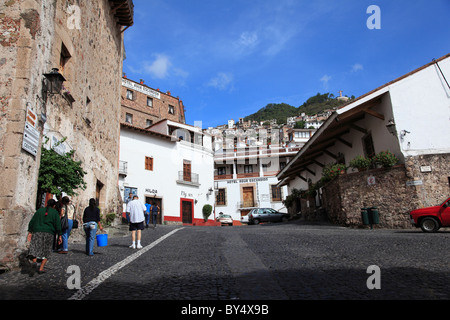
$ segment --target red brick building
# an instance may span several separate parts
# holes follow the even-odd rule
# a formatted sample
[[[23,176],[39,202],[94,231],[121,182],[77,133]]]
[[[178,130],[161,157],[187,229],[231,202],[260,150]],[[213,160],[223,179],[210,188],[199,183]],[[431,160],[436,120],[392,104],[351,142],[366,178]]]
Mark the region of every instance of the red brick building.
[[[137,127],[145,128],[163,119],[167,119],[185,124],[185,112],[183,102],[177,97],[173,97],[169,91],[164,93],[157,89],[150,88],[141,81],[139,83],[122,77],[121,102],[121,122],[131,124]]]

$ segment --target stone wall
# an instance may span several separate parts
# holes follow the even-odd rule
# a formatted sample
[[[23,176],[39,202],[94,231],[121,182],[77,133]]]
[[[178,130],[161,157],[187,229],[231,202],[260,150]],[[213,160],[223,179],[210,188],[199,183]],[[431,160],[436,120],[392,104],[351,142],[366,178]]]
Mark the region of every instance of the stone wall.
[[[379,228],[410,228],[409,211],[416,208],[420,205],[414,186],[409,186],[405,183],[409,180],[407,179],[405,166],[401,165],[391,168],[382,168],[342,175],[332,181],[323,188],[323,204],[329,220],[339,225],[357,227],[362,226],[361,212],[361,208],[374,207],[378,207],[380,218]],[[374,184],[368,184],[369,177]]]
[[[423,207],[433,206],[443,202],[446,197],[450,196],[450,154],[448,153],[441,154],[423,155],[405,158],[405,164],[407,169],[406,174],[409,181],[419,181],[419,185],[416,186],[417,194],[420,201],[420,206]]]
[[[24,250],[28,223],[36,209],[37,189],[40,155],[34,156],[22,150],[22,143],[26,109],[31,108],[38,116],[40,121],[37,128],[41,133],[41,140],[45,134],[56,134],[59,138],[67,137],[67,144],[76,151],[75,160],[82,161],[87,187],[85,191],[79,190],[79,196],[74,199],[81,213],[90,198],[98,197],[104,213],[116,212],[120,199],[117,195],[120,127],[120,97],[123,53],[123,34],[108,0],[90,1],[11,0],[0,3],[0,172],[3,182],[0,189],[0,267],[16,263],[15,258]],[[48,95],[43,90],[44,74],[50,72],[52,68],[59,68],[66,79],[62,93],[68,93],[73,100],[62,94]],[[69,10],[69,5],[75,5],[76,10]],[[77,22],[71,25],[68,21]]]

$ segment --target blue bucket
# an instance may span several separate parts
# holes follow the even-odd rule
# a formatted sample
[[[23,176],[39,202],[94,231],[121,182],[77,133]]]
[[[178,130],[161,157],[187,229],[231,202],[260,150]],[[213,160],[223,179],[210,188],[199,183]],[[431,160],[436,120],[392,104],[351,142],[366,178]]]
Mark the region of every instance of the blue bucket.
[[[108,235],[106,234],[100,234],[96,236],[97,242],[97,246],[99,247],[103,247],[107,246],[108,242]]]

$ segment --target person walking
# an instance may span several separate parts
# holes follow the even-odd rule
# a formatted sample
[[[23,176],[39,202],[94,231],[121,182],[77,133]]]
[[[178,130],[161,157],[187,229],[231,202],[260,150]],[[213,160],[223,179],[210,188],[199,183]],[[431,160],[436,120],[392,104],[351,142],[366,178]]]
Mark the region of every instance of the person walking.
[[[58,235],[58,243],[62,242],[61,234],[62,236],[60,217],[55,208],[56,204],[56,200],[48,199],[47,206],[36,211],[28,225],[28,231],[27,242],[30,242],[29,254],[32,258],[33,267],[37,268],[37,259],[42,260],[38,271],[39,274],[45,273],[44,268],[51,254],[55,235]]]
[[[160,208],[159,207],[156,203],[157,202],[153,202],[153,204],[151,208],[152,218],[153,227],[154,229],[156,228],[157,220],[157,216],[159,212]]]
[[[148,199],[145,205],[146,209],[145,216],[145,225],[146,223],[145,227],[148,228],[150,221],[151,215],[151,211],[152,205],[151,205],[149,200]]]
[[[97,229],[104,230],[100,222],[100,211],[96,204],[96,200],[92,198],[89,201],[89,206],[85,208],[83,215],[83,225],[86,236],[86,244],[85,251],[87,255],[92,256],[94,255],[93,250]]]
[[[144,224],[146,207],[144,205],[139,199],[138,196],[135,195],[132,200],[127,205],[126,211],[130,218],[129,231],[131,231],[132,241],[132,245],[129,247],[135,249],[142,249],[141,242],[141,232],[144,228]]]
[[[68,243],[69,237],[73,227],[74,213],[75,210],[73,206],[69,197],[66,196],[62,198],[61,202],[61,204],[62,202],[60,215],[61,219],[67,219],[67,223],[66,227],[68,228],[63,228],[62,241],[62,243],[58,251],[58,253],[63,254],[67,254],[68,252]]]

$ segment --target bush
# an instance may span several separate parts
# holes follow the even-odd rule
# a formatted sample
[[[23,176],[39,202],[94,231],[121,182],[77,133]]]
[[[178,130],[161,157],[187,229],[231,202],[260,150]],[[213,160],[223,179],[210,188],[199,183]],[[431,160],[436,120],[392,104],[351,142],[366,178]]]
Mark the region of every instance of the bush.
[[[371,159],[361,156],[357,156],[357,157],[350,161],[349,166],[356,169],[369,169],[372,163]]]
[[[205,221],[207,221],[209,217],[211,214],[212,210],[212,206],[208,204],[205,204],[202,209],[203,216]]]
[[[346,171],[346,166],[343,164],[334,164],[330,166],[326,166],[323,170],[322,179],[321,179],[324,183],[332,180],[339,175],[344,174]]]
[[[399,162],[399,159],[392,153],[388,151],[383,151],[376,155],[372,158],[372,162],[375,164],[381,165],[383,167],[391,167],[395,165]]]

